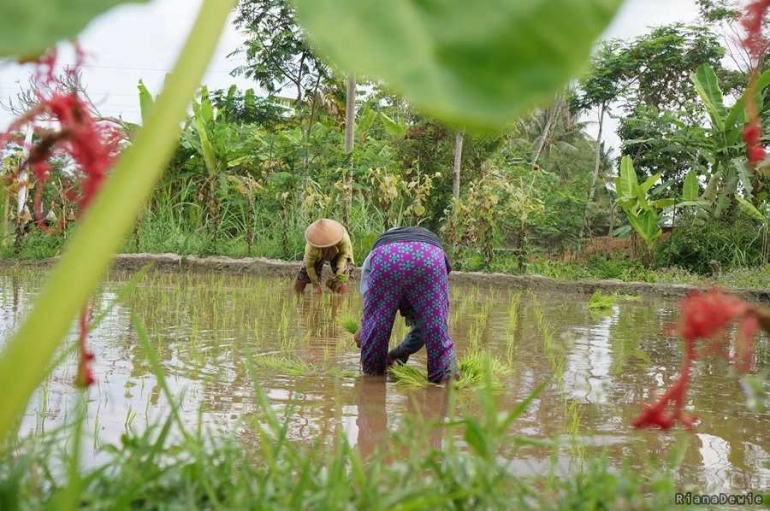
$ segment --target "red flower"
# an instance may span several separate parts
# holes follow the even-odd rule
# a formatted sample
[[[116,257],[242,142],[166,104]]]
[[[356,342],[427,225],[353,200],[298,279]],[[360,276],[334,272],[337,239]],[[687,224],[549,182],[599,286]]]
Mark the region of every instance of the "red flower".
[[[683,410],[690,382],[692,365],[698,359],[713,353],[727,353],[725,347],[729,340],[726,329],[736,321],[740,321],[736,338],[738,359],[735,364],[738,370],[745,372],[750,368],[753,352],[753,340],[759,327],[766,328],[770,327],[770,312],[750,306],[739,298],[724,294],[717,290],[712,290],[707,293],[694,292],[680,304],[681,315],[677,331],[685,343],[685,353],[680,375],[676,382],[653,404],[642,404],[642,413],[632,422],[635,428],[657,427],[663,429],[670,429],[678,420],[687,430],[694,426],[697,417],[686,415]],[[709,349],[698,352],[696,348],[696,341],[705,341]]]
[[[92,369],[92,363],[95,357],[91,351],[87,348],[88,325],[90,313],[90,305],[86,305],[81,312],[79,323],[79,350],[80,355],[78,367],[78,373],[76,379],[76,385],[81,387],[86,388],[95,382],[95,378]]]
[[[768,42],[762,34],[762,23],[765,15],[770,6],[770,0],[755,0],[747,6],[741,22],[746,33],[742,42],[751,60],[751,69],[749,85],[746,92],[746,107],[748,114],[748,122],[742,134],[747,147],[747,157],[749,165],[753,168],[765,159],[765,151],[761,144],[761,129],[755,98],[756,83],[763,57],[768,47]]]
[[[50,232],[43,220],[42,203],[43,189],[51,170],[49,160],[57,152],[67,154],[77,166],[77,170],[83,175],[80,181],[80,194],[76,199],[79,206],[79,213],[87,209],[101,188],[118,152],[121,135],[117,130],[94,119],[86,103],[76,91],[68,90],[55,75],[56,52],[52,51],[34,61],[37,65],[36,78],[43,86],[37,93],[38,105],[11,124],[6,133],[0,135],[0,148],[12,138],[13,133],[25,125],[33,125],[43,114],[58,125],[56,130],[38,130],[38,142],[29,149],[28,165],[37,181],[34,202],[35,219],[40,230]],[[91,367],[94,356],[86,346],[90,308],[89,304],[82,310],[79,326],[80,357],[76,385],[87,387],[95,381]],[[77,47],[77,63],[75,69],[70,69],[66,73],[76,73],[83,58],[82,52]],[[61,215],[60,229],[64,224],[67,216]]]

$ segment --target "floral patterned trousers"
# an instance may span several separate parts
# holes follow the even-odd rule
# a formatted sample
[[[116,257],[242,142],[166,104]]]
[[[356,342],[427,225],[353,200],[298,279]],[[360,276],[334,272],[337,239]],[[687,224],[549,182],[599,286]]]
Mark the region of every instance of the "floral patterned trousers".
[[[365,295],[361,335],[362,363],[364,373],[373,375],[384,374],[387,364],[388,345],[397,311],[402,304],[409,306],[420,325],[428,356],[427,366],[429,381],[439,383],[452,376],[455,366],[455,348],[449,333],[448,322],[449,297],[448,290],[448,277],[444,251],[434,245],[420,242],[399,242],[378,247],[372,254],[369,292]]]

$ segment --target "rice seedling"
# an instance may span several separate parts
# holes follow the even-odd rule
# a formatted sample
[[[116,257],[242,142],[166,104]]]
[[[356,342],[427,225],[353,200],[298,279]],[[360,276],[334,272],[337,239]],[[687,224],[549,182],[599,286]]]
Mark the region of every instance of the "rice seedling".
[[[357,333],[360,328],[360,324],[358,320],[352,316],[346,315],[340,318],[340,324],[344,330],[353,335]]]
[[[478,351],[474,351],[458,360],[457,367],[459,376],[454,385],[460,388],[480,386],[484,383],[485,378],[489,375],[493,386],[498,387],[502,385],[499,379],[509,373],[511,368],[491,355]],[[407,386],[425,386],[430,384],[425,370],[406,364],[396,364],[390,368],[390,373],[398,383]]]
[[[461,387],[468,386],[475,386],[482,383],[487,374],[491,376],[494,384],[499,383],[499,379],[504,376],[510,371],[509,367],[491,355],[480,351],[473,351],[458,361],[458,367],[460,375],[458,383]]]
[[[328,365],[329,361],[331,358],[331,349],[329,344],[325,344],[324,346],[323,355],[323,359],[324,365]]]
[[[600,290],[596,290],[589,299],[588,306],[589,310],[594,311],[607,311],[616,305],[618,298],[616,295],[606,295]]]
[[[295,357],[271,354],[263,354],[253,357],[253,362],[255,367],[271,371],[281,372],[293,376],[300,376],[319,372],[319,368]]]
[[[406,364],[395,364],[389,371],[391,375],[395,378],[396,382],[405,386],[425,386],[432,384],[428,381],[427,372],[414,366]]]
[[[511,365],[513,361],[516,342],[516,333],[518,325],[519,317],[520,294],[515,294],[511,299],[508,311],[508,330],[506,334],[506,356],[508,364]]]

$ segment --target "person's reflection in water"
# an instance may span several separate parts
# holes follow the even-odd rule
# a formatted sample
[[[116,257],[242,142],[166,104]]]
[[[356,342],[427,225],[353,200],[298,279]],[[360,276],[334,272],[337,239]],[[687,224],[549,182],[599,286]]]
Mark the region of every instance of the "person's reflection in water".
[[[448,386],[431,386],[416,390],[407,395],[408,403],[402,422],[405,424],[404,433],[398,445],[408,449],[416,446],[426,451],[431,448],[435,450],[441,450],[443,446],[444,422],[448,406]],[[388,434],[387,391],[386,378],[381,376],[369,376],[363,375],[356,380],[357,417],[356,422],[358,430],[357,445],[363,459],[369,459],[379,447],[384,452],[384,460],[392,459],[393,452],[385,442]],[[426,443],[412,444],[413,439],[420,441],[424,439]]]
[[[408,420],[414,421],[409,427],[420,428],[426,434],[427,446],[435,450],[441,450],[443,446],[444,424],[448,408],[448,397],[449,387],[431,385],[425,388],[416,390],[408,395]]]
[[[329,294],[320,298],[316,297],[305,297],[301,295],[296,299],[297,309],[298,313],[304,324],[306,333],[312,338],[327,338],[332,337],[337,327],[337,318],[340,306],[346,298],[346,295],[334,294]]]
[[[388,425],[386,405],[386,380],[384,376],[373,376],[363,375],[358,378],[355,385],[356,391],[357,416],[356,421],[358,432],[357,445],[363,459],[368,459],[381,444],[386,434]]]

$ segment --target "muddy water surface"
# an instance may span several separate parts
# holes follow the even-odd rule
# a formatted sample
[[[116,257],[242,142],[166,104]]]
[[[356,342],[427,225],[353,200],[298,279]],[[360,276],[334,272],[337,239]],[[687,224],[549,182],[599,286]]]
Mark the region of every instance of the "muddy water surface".
[[[138,321],[146,328],[174,393],[180,397],[184,419],[194,426],[200,413],[207,425],[216,431],[242,433],[242,424],[258,410],[253,388],[252,374],[275,410],[289,412],[290,434],[296,439],[333,438],[342,431],[365,452],[373,450],[407,415],[419,421],[442,420],[447,411],[445,393],[439,388],[410,389],[387,379],[360,377],[359,354],[350,336],[339,325],[339,317],[359,314],[361,306],[357,292],[339,301],[328,295],[295,299],[286,280],[234,276],[162,273],[146,275],[124,301],[117,303],[91,335],[97,383],[90,391],[88,425],[93,461],[99,460],[99,446],[117,442],[127,429],[139,430],[168,413],[169,407],[153,374],[132,321]],[[681,360],[679,342],[663,332],[675,316],[676,302],[648,298],[621,302],[603,314],[592,313],[587,306],[588,296],[452,286],[451,331],[460,355],[474,349],[486,350],[512,368],[496,394],[499,410],[510,410],[542,381],[549,381],[547,389],[512,428],[511,434],[544,439],[562,438],[563,446],[555,456],[545,449],[524,449],[506,463],[521,473],[546,473],[554,464],[565,473],[589,457],[605,454],[614,466],[643,467],[676,457],[680,446],[687,446],[677,477],[701,491],[760,490],[770,487],[770,414],[749,411],[739,381],[721,360],[698,363],[688,406],[703,419],[695,433],[634,431],[630,426],[640,403],[676,378]],[[43,434],[62,422],[73,405],[76,358],[70,355],[35,396],[22,425],[24,433]],[[0,276],[0,340],[10,336],[41,289],[43,274],[5,270]],[[103,286],[95,300],[96,315],[108,308],[131,276],[117,273]],[[466,389],[459,393],[457,407],[470,413],[481,413],[477,391]],[[755,370],[767,368],[770,361],[767,339],[759,340]],[[393,342],[407,331],[398,317]],[[442,444],[444,433],[438,430],[430,437],[435,446]],[[424,350],[409,363],[425,367]]]

